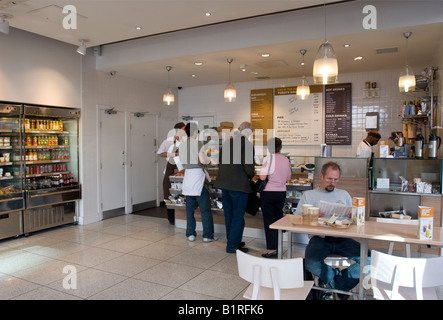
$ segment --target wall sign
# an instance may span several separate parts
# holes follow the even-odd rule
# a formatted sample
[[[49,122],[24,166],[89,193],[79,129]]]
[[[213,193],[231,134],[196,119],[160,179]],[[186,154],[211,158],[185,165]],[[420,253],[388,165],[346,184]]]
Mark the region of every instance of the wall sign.
[[[273,101],[274,103],[273,89],[262,89],[258,90],[251,90],[251,94],[250,98],[251,104],[251,124],[253,129],[256,134],[259,130],[263,130],[263,136],[255,135],[254,138],[254,143],[257,145],[267,145],[267,140],[272,137],[267,136],[267,129],[273,129]]]
[[[352,129],[352,83],[346,83],[344,84],[334,84],[325,86],[325,135],[324,140],[327,145],[351,145],[352,141],[351,139]]]
[[[296,94],[296,87],[275,88],[275,99],[274,124],[276,131],[276,137],[280,138],[284,146],[305,145],[319,145],[322,143],[323,113],[323,86],[319,85],[310,86],[311,93],[308,99],[304,100],[298,100]]]

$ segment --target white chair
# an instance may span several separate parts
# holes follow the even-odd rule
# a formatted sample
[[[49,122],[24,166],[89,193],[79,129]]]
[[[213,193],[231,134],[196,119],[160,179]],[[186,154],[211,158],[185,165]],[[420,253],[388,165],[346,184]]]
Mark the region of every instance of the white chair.
[[[237,259],[239,276],[251,284],[244,293],[243,297],[252,300],[305,300],[313,285],[313,281],[304,281],[303,276],[303,258],[285,259],[270,259],[253,256],[237,250]]]
[[[431,258],[409,258],[394,256],[373,250],[371,254],[371,260],[370,277],[374,298],[382,300],[436,300],[443,297],[439,297],[439,287],[443,285],[443,257]]]

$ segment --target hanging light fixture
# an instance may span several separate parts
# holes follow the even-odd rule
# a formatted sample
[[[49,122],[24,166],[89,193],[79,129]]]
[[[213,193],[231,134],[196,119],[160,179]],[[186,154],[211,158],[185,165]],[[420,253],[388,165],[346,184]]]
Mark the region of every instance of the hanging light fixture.
[[[409,38],[412,34],[412,32],[407,32],[403,33],[403,35],[406,39],[406,64],[401,73],[399,78],[399,82],[398,83],[400,92],[407,92],[414,91],[416,83],[415,76],[412,69],[408,67],[408,40]]]
[[[168,71],[168,87],[166,91],[163,96],[163,102],[164,104],[169,106],[174,104],[175,98],[170,87],[170,83],[169,72],[172,68],[171,66],[166,66],[166,70]]]
[[[0,32],[1,32],[7,35],[9,34],[9,21],[5,19],[9,19],[13,18],[13,15],[6,13],[2,13],[0,16]]]
[[[326,35],[326,5],[324,1],[324,16],[325,36],[325,40],[323,44],[319,47],[314,63],[313,68],[313,72],[314,82],[317,84],[331,84],[336,83],[337,79],[338,71],[338,62],[336,58],[334,50],[331,44],[329,44]]]
[[[233,60],[232,58],[228,58],[227,61],[229,64],[229,80],[225,90],[224,91],[224,96],[225,102],[234,102],[236,99],[236,90],[234,86],[231,81],[231,64]]]
[[[85,42],[87,42],[87,40],[82,39],[80,40],[81,44],[77,49],[76,52],[82,55],[85,55],[86,53],[86,49]]]
[[[296,92],[298,100],[299,99],[304,100],[308,98],[310,94],[310,88],[307,80],[303,71],[303,75],[301,78],[297,87],[297,92]],[[306,54],[307,50],[305,49],[301,49],[300,52],[302,54],[303,58],[302,65],[304,70],[305,61],[304,63],[304,55]]]

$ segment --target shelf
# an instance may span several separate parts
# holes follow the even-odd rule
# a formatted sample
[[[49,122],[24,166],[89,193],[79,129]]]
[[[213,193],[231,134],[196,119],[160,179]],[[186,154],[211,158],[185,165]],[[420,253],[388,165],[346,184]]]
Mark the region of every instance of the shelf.
[[[441,194],[431,193],[422,193],[406,192],[396,191],[385,189],[373,189],[375,190],[370,190],[371,193],[380,194],[388,194],[397,195],[416,196],[428,196],[441,197]]]
[[[69,149],[70,146],[68,145],[36,145],[38,146],[31,145],[27,145],[29,146],[25,146],[25,149]]]
[[[25,129],[25,134],[69,134],[69,132],[67,131],[48,130],[41,130],[27,129],[26,131]]]
[[[71,161],[72,160],[38,160],[36,161],[26,161],[26,165],[39,164],[45,164],[62,163],[67,163]]]
[[[363,89],[363,98],[365,99],[380,98],[380,93],[379,95],[380,88],[374,88],[370,89]]]

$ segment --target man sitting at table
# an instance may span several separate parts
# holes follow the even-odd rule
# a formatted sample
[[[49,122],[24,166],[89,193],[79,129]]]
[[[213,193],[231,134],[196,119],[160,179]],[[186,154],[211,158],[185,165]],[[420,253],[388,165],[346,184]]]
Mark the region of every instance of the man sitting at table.
[[[345,291],[349,291],[359,283],[360,271],[360,244],[351,238],[343,238],[324,236],[310,236],[310,240],[306,248],[305,255],[305,268],[311,273],[320,278],[320,285],[323,287]],[[347,191],[336,188],[341,172],[340,166],[334,162],[328,162],[323,165],[319,176],[321,183],[319,187],[313,190],[305,191],[298,204],[296,214],[302,215],[302,208],[303,204],[311,204],[316,207],[321,200],[334,203],[340,203],[348,206],[352,206],[352,199]],[[356,262],[344,270],[333,268],[325,263],[324,259],[332,254],[343,256]]]

